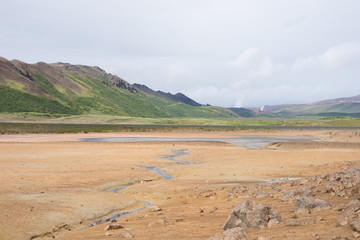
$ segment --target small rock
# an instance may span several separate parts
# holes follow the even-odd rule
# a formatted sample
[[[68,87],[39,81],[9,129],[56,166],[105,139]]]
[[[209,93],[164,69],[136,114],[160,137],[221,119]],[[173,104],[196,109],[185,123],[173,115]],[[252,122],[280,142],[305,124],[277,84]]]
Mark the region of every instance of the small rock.
[[[360,216],[358,217],[350,224],[351,226],[354,231],[360,232]]]
[[[311,218],[304,218],[302,219],[295,219],[289,220],[284,222],[285,226],[300,226],[305,225],[314,224],[316,223],[315,219]]]
[[[360,238],[360,233],[356,232],[353,232],[354,239],[355,238]]]
[[[113,236],[115,234],[113,232],[107,231],[105,233],[106,236]]]
[[[152,212],[157,212],[163,210],[161,208],[155,205],[153,205],[149,207],[149,211]]]
[[[134,235],[130,232],[127,230],[122,233],[120,235],[121,238],[134,238]]]
[[[203,209],[199,208],[199,213],[203,213],[205,211]]]
[[[215,206],[211,209],[210,209],[209,213],[214,213],[217,209],[217,207]]]
[[[217,195],[216,192],[210,192],[212,193],[208,193],[203,196],[205,197],[213,197]]]
[[[151,227],[159,225],[163,225],[167,223],[168,222],[164,219],[160,219],[160,220],[153,221],[148,224],[149,227]]]
[[[119,223],[114,222],[116,223],[111,223],[106,225],[104,229],[104,231],[119,229],[124,228],[123,225],[122,225]]]

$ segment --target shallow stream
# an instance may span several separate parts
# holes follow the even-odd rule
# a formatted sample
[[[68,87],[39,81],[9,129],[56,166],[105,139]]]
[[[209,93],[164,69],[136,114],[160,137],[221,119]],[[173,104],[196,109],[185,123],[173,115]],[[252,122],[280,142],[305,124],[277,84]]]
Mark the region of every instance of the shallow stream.
[[[160,141],[169,142],[194,142],[192,141],[201,142],[208,142],[206,141],[215,142],[222,142],[229,143],[234,145],[243,147],[249,149],[261,149],[261,147],[269,144],[275,142],[300,142],[321,140],[322,139],[311,136],[279,136],[274,135],[270,136],[266,135],[239,135],[226,138],[182,138],[160,137],[119,137],[97,138],[85,138],[79,139],[79,141],[90,142],[162,142]],[[171,159],[171,156],[167,157]]]

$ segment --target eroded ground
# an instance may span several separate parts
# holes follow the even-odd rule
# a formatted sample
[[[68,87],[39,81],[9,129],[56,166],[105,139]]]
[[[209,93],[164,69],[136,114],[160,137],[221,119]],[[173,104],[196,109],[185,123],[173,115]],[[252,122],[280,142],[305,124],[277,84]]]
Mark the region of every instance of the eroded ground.
[[[262,185],[264,180],[284,178],[300,178],[324,174],[347,169],[358,165],[360,159],[359,134],[355,131],[279,131],[263,132],[262,131],[212,132],[208,133],[192,131],[186,132],[117,134],[16,135],[0,137],[0,212],[0,239],[51,239],[55,237],[61,239],[119,239],[124,231],[128,231],[136,239],[206,239],[222,232],[222,228],[232,209],[245,199],[251,199],[261,203],[269,204],[279,211],[285,221],[293,218],[294,204],[280,201],[280,197],[283,193],[276,190],[269,185]],[[81,138],[118,137],[135,137],[210,138],[232,138],[240,135],[313,136],[332,143],[283,143],[270,146],[266,149],[251,150],[228,143],[211,141],[171,142],[144,142],[122,143],[77,142]],[[350,225],[338,226],[336,219],[338,213],[331,209],[316,213],[323,219],[315,224],[294,227],[279,225],[270,228],[249,230],[247,239],[256,239],[260,236],[268,236],[272,239],[311,239],[321,235],[324,240],[340,234],[352,239],[353,235]],[[103,231],[106,224],[91,225],[125,212],[135,212],[117,219],[125,228],[108,232]],[[341,203],[344,199],[319,193],[319,197],[327,199],[333,205]],[[173,177],[167,181],[147,167],[153,167]],[[174,157],[182,162],[172,161],[160,157],[177,155],[176,150],[181,150],[188,154]],[[292,189],[288,182],[283,182],[278,186],[285,191]],[[256,198],[262,190],[274,195],[271,197]],[[156,212],[146,207],[150,204],[158,206],[162,209]],[[114,192],[108,192],[121,187],[127,187]]]

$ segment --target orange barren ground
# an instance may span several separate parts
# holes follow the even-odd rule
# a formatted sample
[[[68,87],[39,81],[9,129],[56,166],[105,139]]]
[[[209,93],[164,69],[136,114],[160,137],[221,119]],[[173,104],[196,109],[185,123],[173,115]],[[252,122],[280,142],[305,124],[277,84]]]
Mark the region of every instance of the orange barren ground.
[[[255,197],[245,193],[236,197],[230,196],[234,188],[250,187],[269,179],[306,177],[343,170],[358,165],[360,159],[359,136],[352,131],[293,131],[261,132],[257,131],[221,132],[191,132],[115,134],[11,135],[0,136],[0,239],[118,239],[126,236],[125,231],[136,239],[206,239],[222,232],[222,228],[232,208],[245,199],[251,199]],[[161,142],[111,143],[80,142],[76,139],[87,137],[125,137],[138,136],[192,138],[231,138],[240,135],[257,135],[281,135],[285,136],[308,135],[320,137],[333,143],[318,143],[314,145],[306,143],[277,144],[265,149],[250,150],[227,143],[219,142]],[[331,238],[338,232],[350,237],[352,233],[348,226],[336,227],[336,214],[329,210],[322,213],[324,220],[314,225],[295,227],[274,226],[270,229],[260,229],[248,230],[248,239],[256,239],[260,236],[269,236],[275,239],[308,239],[314,229],[325,237]],[[270,204],[281,213],[284,219],[290,218],[293,205],[281,202],[276,197],[257,199],[256,201]],[[90,227],[93,223],[107,220],[116,214],[126,212],[134,212],[116,220],[125,228],[104,232],[105,223]],[[173,157],[183,162],[172,161],[160,157],[176,155],[178,149],[188,154]],[[163,173],[170,175],[174,178],[166,180],[147,167],[153,167]],[[159,207],[158,211],[146,207],[150,204]],[[121,187],[126,187],[114,192],[108,192]],[[194,164],[183,164],[188,161]]]

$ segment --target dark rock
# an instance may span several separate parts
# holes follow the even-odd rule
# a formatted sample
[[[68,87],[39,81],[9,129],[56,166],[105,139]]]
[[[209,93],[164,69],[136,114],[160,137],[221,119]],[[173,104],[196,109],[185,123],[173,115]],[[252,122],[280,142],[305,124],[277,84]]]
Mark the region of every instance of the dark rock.
[[[260,204],[249,200],[245,200],[238,206],[232,211],[227,221],[224,226],[224,230],[231,228],[237,227],[250,228],[255,228],[272,226],[274,224],[279,224],[282,220],[280,214],[271,207],[266,205]]]

